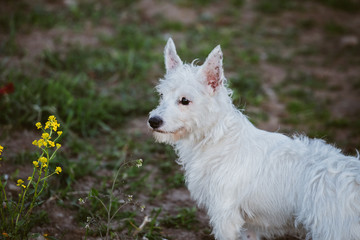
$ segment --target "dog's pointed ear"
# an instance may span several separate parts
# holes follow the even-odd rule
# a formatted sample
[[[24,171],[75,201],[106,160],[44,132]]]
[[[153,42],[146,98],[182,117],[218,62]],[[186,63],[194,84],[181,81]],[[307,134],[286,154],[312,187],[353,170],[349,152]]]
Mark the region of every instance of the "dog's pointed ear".
[[[175,45],[172,39],[173,38],[169,38],[165,47],[164,51],[165,65],[167,73],[171,72],[173,70],[182,65],[182,62],[180,58],[177,54]]]
[[[223,53],[222,53],[220,45],[219,45],[215,48],[214,48],[207,58],[205,62],[202,66],[202,73],[204,74],[206,83],[210,88],[212,93],[216,93],[214,92],[222,85],[224,81],[223,60]]]

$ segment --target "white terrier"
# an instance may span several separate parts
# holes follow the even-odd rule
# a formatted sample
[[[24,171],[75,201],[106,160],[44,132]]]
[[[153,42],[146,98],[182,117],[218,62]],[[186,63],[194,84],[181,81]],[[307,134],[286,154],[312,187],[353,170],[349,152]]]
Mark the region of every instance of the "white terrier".
[[[198,205],[205,208],[209,216],[215,238],[221,240],[250,239],[270,238],[281,235],[306,233],[307,239],[320,240],[360,240],[360,164],[359,157],[344,156],[340,150],[318,139],[309,139],[303,136],[288,137],[278,133],[272,133],[257,129],[232,103],[231,92],[226,86],[226,80],[223,73],[221,49],[219,45],[211,52],[202,66],[183,63],[177,54],[173,40],[169,39],[165,48],[165,57],[166,73],[165,77],[156,88],[161,96],[160,105],[150,113],[149,124],[157,141],[172,144],[179,157],[178,162],[183,167],[187,186],[193,199],[197,201]]]

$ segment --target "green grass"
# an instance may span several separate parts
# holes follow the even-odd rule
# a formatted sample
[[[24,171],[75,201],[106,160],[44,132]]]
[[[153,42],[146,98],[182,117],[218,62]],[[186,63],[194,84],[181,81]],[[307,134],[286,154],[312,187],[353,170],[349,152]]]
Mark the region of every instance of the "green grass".
[[[14,83],[16,90],[13,95],[11,93],[1,106],[0,111],[3,113],[0,118],[1,124],[11,124],[15,126],[21,125],[25,125],[29,126],[33,123],[42,119],[50,114],[56,114],[60,119],[62,123],[65,123],[67,129],[71,129],[80,132],[83,136],[93,135],[101,125],[99,124],[114,121],[118,122],[122,119],[116,119],[112,113],[126,113],[128,109],[123,109],[119,103],[113,101],[107,96],[101,95],[95,87],[94,81],[90,79],[84,74],[78,74],[74,76],[70,76],[66,74],[59,74],[50,78],[36,77],[15,73],[10,73],[7,79]]]
[[[21,125],[29,125],[50,113],[58,115],[67,128],[77,132],[84,136],[95,135],[99,129],[121,123],[131,116],[148,113],[156,103],[151,84],[145,79],[151,70],[154,60],[159,58],[150,51],[158,41],[140,41],[144,37],[138,32],[126,27],[123,29],[119,29],[119,33],[112,39],[104,39],[104,44],[112,49],[87,48],[76,46],[71,47],[65,52],[51,51],[45,51],[39,69],[30,70],[30,74],[12,69],[7,69],[3,66],[2,78],[14,83],[16,90],[13,94],[8,95],[4,102],[0,107],[0,111],[4,114],[0,115],[0,122],[4,124]],[[130,39],[124,38],[120,42],[120,35],[125,33]],[[132,38],[132,44],[129,43]]]
[[[331,7],[335,9],[354,13],[359,12],[360,8],[360,4],[358,1],[354,0],[315,0],[327,6]]]
[[[16,28],[20,30],[26,31],[30,28],[48,29],[59,26],[64,26],[70,28],[82,28],[86,22],[91,22],[97,24],[105,17],[115,17],[123,10],[131,7],[136,1],[127,0],[123,1],[105,2],[106,1],[99,2],[93,0],[79,3],[75,2],[72,4],[60,6],[56,6],[57,3],[53,2],[47,2],[37,1],[29,2],[23,0],[13,1],[7,3],[0,17],[0,31],[11,32],[11,25],[9,25],[9,20],[12,21]]]
[[[193,208],[185,208],[179,209],[178,213],[174,216],[167,216],[160,222],[164,225],[168,227],[175,228],[196,229],[197,227],[196,228],[197,221],[195,217],[197,211],[195,207],[191,207]]]
[[[298,2],[296,1],[279,0],[269,1],[263,0],[259,0],[258,2],[257,0],[256,8],[257,10],[263,13],[270,14],[276,14],[280,13],[285,10],[293,10],[298,9],[299,5],[300,6]]]
[[[342,35],[347,34],[350,32],[344,26],[337,23],[333,21],[328,21],[330,22],[326,22],[324,26],[324,31],[329,34],[334,35]]]
[[[238,105],[247,105],[245,104],[257,105],[261,104],[265,98],[265,96],[263,92],[261,83],[259,77],[255,74],[246,71],[246,70],[239,71],[238,76],[229,79],[229,86],[233,91],[233,95],[232,97],[234,102]]]

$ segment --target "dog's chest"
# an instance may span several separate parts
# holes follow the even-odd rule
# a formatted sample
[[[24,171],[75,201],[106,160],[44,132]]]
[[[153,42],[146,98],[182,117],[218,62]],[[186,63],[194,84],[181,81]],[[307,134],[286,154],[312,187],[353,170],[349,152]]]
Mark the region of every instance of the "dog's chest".
[[[188,160],[187,158],[183,165],[185,172],[185,177],[187,185],[192,197],[197,201],[198,205],[203,206],[207,208],[215,202],[224,202],[236,199],[236,195],[240,190],[242,182],[246,181],[243,179],[239,179],[242,175],[240,170],[236,166],[237,170],[227,161],[226,157],[218,153],[204,156],[205,155],[200,156],[195,154],[191,156],[188,155]]]

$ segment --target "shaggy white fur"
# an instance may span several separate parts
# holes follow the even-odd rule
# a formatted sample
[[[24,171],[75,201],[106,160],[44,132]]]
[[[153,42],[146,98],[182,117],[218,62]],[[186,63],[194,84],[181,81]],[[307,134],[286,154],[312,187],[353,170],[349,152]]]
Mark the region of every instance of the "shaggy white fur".
[[[222,52],[219,45],[211,52],[203,65],[183,64],[177,53],[173,42],[170,38],[165,48],[166,75],[156,88],[161,96],[159,106],[150,113],[149,124],[157,141],[172,144],[179,157],[178,161],[185,171],[186,183],[192,197],[197,201],[198,205],[205,208],[209,216],[215,238],[220,240],[251,239],[269,238],[283,234],[304,235],[307,239],[320,240],[360,240],[360,164],[359,157],[344,156],[338,149],[319,139],[310,139],[304,136],[288,137],[279,133],[271,133],[258,129],[232,104],[231,91],[227,88],[222,65]]]

